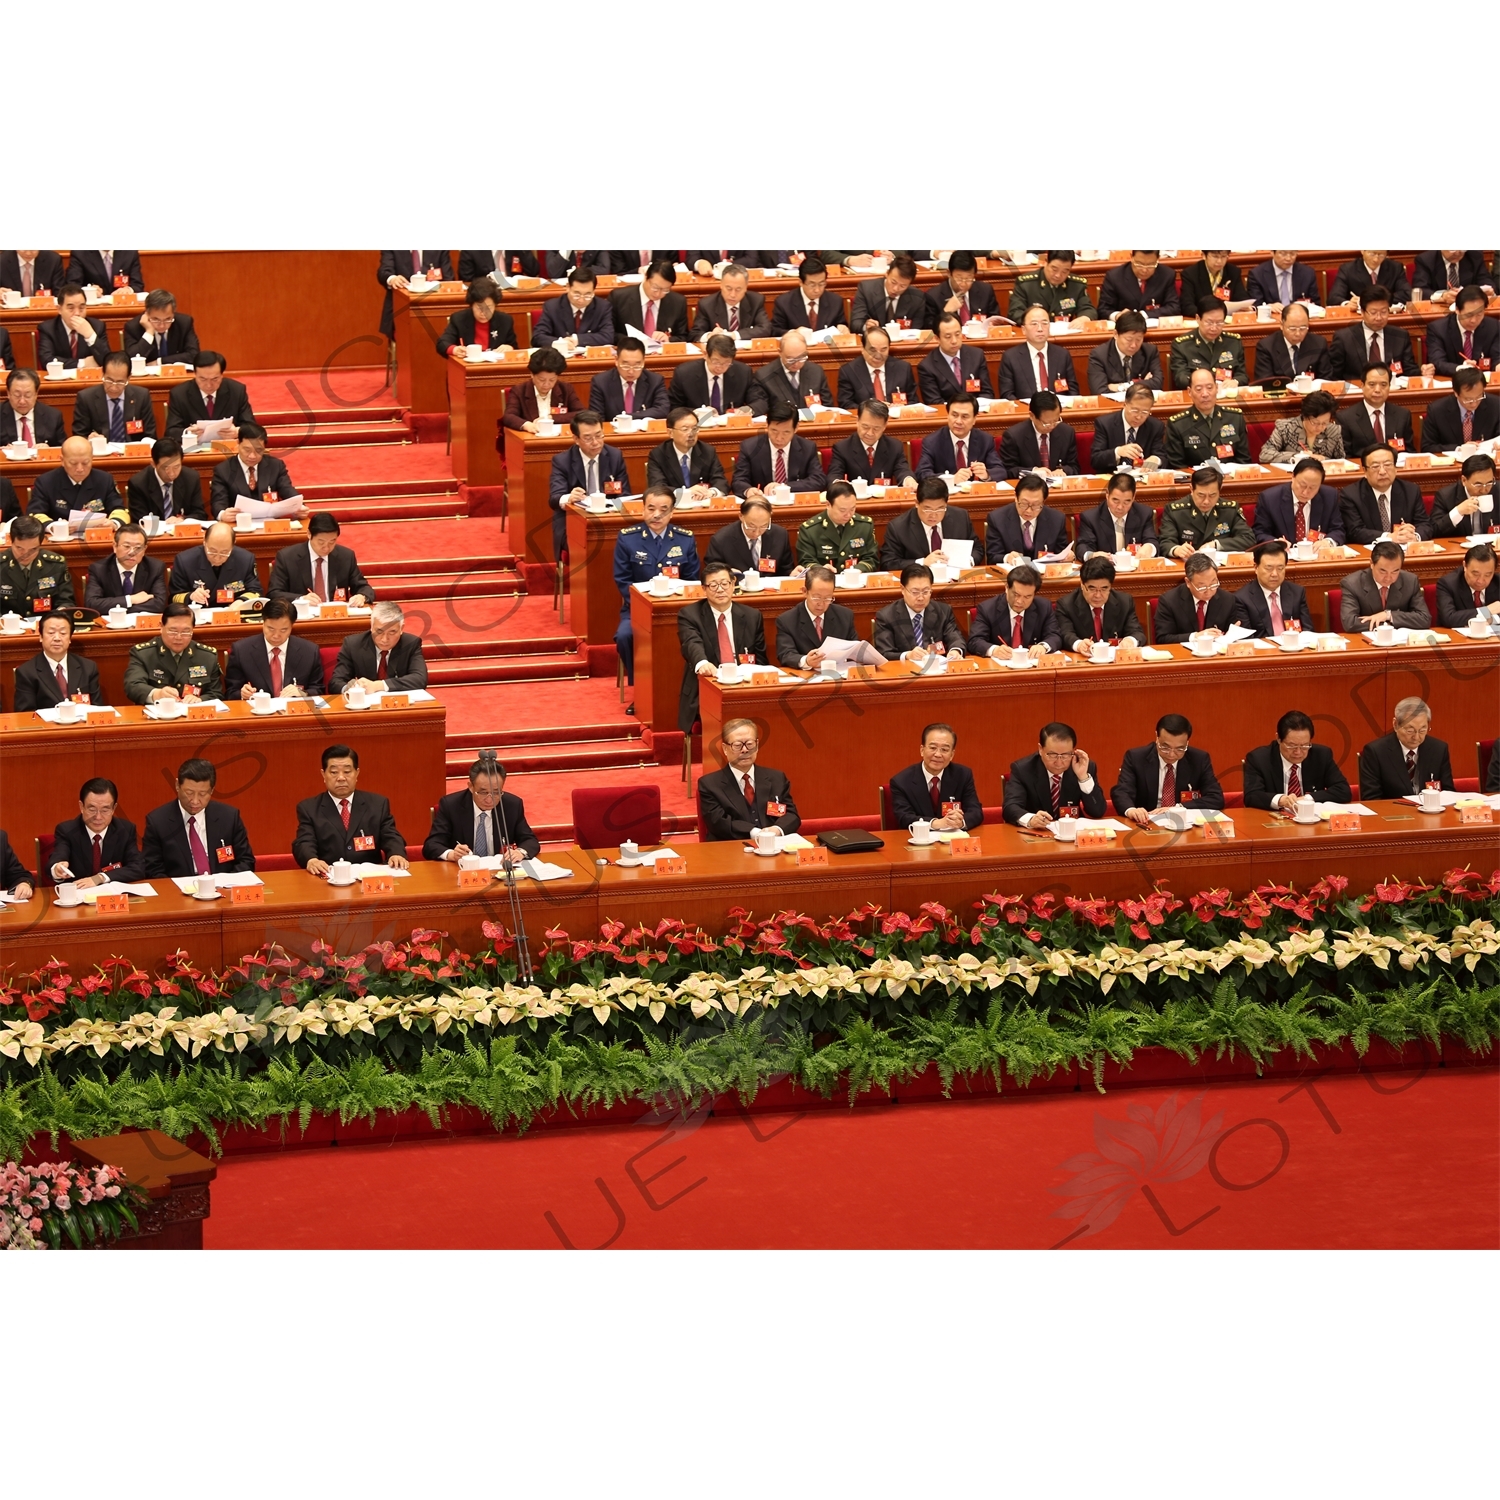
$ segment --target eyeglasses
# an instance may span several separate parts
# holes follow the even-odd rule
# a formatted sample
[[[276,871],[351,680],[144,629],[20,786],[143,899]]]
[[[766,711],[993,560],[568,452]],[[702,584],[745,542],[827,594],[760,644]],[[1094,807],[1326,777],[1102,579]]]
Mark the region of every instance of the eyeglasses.
[[[758,741],[752,740],[738,740],[732,742],[728,741],[724,742],[727,748],[742,753],[754,752],[758,747]]]
[[[1161,759],[1175,759],[1184,756],[1189,746],[1184,746],[1179,747],[1164,743],[1158,740],[1155,747]]]

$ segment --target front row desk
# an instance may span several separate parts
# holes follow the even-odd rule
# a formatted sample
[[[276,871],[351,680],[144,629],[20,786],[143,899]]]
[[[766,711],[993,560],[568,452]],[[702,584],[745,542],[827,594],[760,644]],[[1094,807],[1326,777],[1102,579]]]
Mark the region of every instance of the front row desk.
[[[686,861],[686,874],[669,875],[615,864],[596,864],[594,850],[547,851],[548,862],[572,869],[571,877],[546,883],[519,881],[523,920],[535,957],[550,928],[592,938],[603,921],[654,926],[665,915],[723,934],[732,908],[748,908],[760,917],[791,909],[825,921],[867,904],[914,913],[924,901],[940,902],[967,920],[984,894],[1043,891],[1118,899],[1141,895],[1160,882],[1181,897],[1199,889],[1227,887],[1237,894],[1272,881],[1306,888],[1332,872],[1348,876],[1353,890],[1366,891],[1392,874],[1433,882],[1450,869],[1468,865],[1487,874],[1495,865],[1495,825],[1462,823],[1453,808],[1430,816],[1403,802],[1375,802],[1358,831],[1331,833],[1327,824],[1303,827],[1258,810],[1232,810],[1236,838],[1226,847],[1195,830],[1185,833],[1131,831],[1102,847],[1080,848],[990,822],[978,830],[980,853],[955,857],[945,845],[911,849],[903,832],[887,833],[880,852],[831,857],[826,865],[799,867],[795,854],[754,857],[740,843],[675,845]],[[346,955],[378,941],[406,939],[417,926],[436,929],[468,954],[486,947],[485,923],[512,924],[504,885],[461,891],[453,864],[418,862],[388,896],[332,887],[300,870],[266,872],[263,904],[242,905],[184,897],[170,880],[155,880],[156,897],[131,899],[127,913],[101,916],[89,907],[57,908],[46,890],[25,905],[0,910],[0,966],[24,974],[60,957],[76,976],[118,954],[150,969],[181,947],[200,968],[220,968],[272,943],[308,959],[317,938]]]

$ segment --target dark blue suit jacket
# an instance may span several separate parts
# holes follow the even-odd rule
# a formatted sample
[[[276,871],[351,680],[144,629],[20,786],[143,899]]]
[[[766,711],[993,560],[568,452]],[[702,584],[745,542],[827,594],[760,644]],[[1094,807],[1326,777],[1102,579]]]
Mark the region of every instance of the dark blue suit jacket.
[[[1013,633],[1013,616],[1006,597],[1003,593],[982,604],[973,616],[966,650],[969,655],[986,656],[991,647],[998,644],[1011,646]],[[1022,646],[1028,648],[1043,641],[1052,650],[1062,649],[1062,634],[1052,604],[1042,598],[1035,598],[1021,616]]]
[[[999,369],[1000,397],[1012,400],[1028,400],[1037,392],[1036,353],[1029,343],[1008,349],[1001,360]],[[1062,344],[1049,343],[1047,347],[1048,390],[1056,392],[1056,381],[1061,378],[1065,383],[1065,393],[1082,394],[1071,355]]]
[[[1440,377],[1451,377],[1464,361],[1463,344],[1464,335],[1458,324],[1456,315],[1449,315],[1426,326],[1426,357]],[[1500,364],[1500,320],[1486,315],[1474,331],[1472,363],[1487,371]]]
[[[946,426],[923,439],[917,464],[914,473],[919,480],[936,475],[953,473],[955,469],[955,447],[952,435]],[[983,463],[991,480],[998,480],[1001,476],[997,446],[991,435],[975,426],[965,441],[966,456],[970,464]]]
[[[1280,537],[1290,543],[1294,540],[1295,522],[1294,501],[1291,485],[1287,483],[1267,489],[1256,503],[1253,530],[1258,542]],[[1309,510],[1309,526],[1342,545],[1345,539],[1339,493],[1325,484],[1313,498]]]
[[[127,819],[114,816],[105,832],[102,847],[102,872],[108,871],[112,879],[127,882],[140,881],[144,876],[144,859],[138,846],[135,825]],[[76,878],[86,878],[93,873],[92,837],[80,815],[56,824],[54,848],[49,865],[37,873],[44,882],[51,880],[51,864],[66,863]]]
[[[576,487],[584,487],[586,478],[586,460],[577,444],[553,457],[549,481],[549,504],[553,512],[552,524],[555,556],[560,558],[566,542],[566,514],[560,501]],[[600,486],[615,482],[621,483],[620,495],[629,491],[629,482],[625,460],[621,451],[606,444],[597,458]]]
[[[1258,580],[1253,580],[1235,593],[1234,620],[1252,630],[1256,636],[1267,637],[1272,634],[1272,623],[1266,599]],[[1279,589],[1284,624],[1296,618],[1303,630],[1311,631],[1314,627],[1304,588],[1299,585],[1284,580]]]
[[[588,406],[608,421],[622,414],[624,410],[623,383],[616,368],[612,367],[593,376],[589,387]],[[667,390],[662,377],[654,371],[644,370],[636,383],[633,417],[665,418],[670,412]]]
[[[1154,744],[1126,750],[1117,783],[1112,789],[1111,797],[1115,810],[1123,815],[1133,806],[1152,811],[1158,806],[1158,758]],[[1223,791],[1214,774],[1208,752],[1190,746],[1175,766],[1177,801],[1197,809],[1224,809]]]
[[[924,766],[919,762],[896,773],[890,780],[891,813],[896,828],[909,828],[912,823],[940,816],[932,811],[930,790]],[[970,768],[950,762],[939,779],[939,794],[942,801],[957,801],[961,803],[966,828],[973,830],[983,823],[983,809]]]
[[[1247,295],[1257,303],[1279,303],[1281,299],[1275,263],[1269,260],[1251,269],[1246,284]],[[1299,262],[1291,269],[1293,301],[1308,299],[1317,301],[1316,273],[1309,267]]]
[[[1001,563],[1010,552],[1020,552],[1033,559],[1045,553],[1059,553],[1067,544],[1065,517],[1061,513],[1045,505],[1033,524],[1032,547],[1025,547],[1021,518],[1012,502],[996,508],[986,517],[986,558],[992,564]]]
[[[546,347],[556,340],[574,334],[574,312],[565,294],[548,302],[533,327],[531,342],[533,347]],[[614,344],[614,324],[612,308],[608,300],[596,297],[583,312],[579,342],[581,346]]]

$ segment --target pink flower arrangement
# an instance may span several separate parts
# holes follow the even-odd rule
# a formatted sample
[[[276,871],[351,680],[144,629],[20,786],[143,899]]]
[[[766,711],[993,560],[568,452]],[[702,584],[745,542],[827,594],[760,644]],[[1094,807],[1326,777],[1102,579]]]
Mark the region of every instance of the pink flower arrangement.
[[[0,1166],[0,1248],[38,1247],[40,1235],[56,1248],[65,1230],[76,1245],[85,1239],[117,1238],[123,1224],[136,1225],[129,1202],[132,1192],[121,1168],[113,1166],[84,1167],[72,1162],[47,1162],[28,1167],[11,1160]]]

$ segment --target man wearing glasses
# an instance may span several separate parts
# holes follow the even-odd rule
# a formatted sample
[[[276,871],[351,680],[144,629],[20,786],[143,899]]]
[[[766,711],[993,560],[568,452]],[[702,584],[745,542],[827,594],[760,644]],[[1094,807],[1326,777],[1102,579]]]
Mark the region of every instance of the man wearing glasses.
[[[1214,774],[1208,752],[1191,748],[1192,724],[1179,714],[1166,714],[1157,721],[1155,743],[1127,751],[1111,797],[1116,811],[1138,826],[1149,827],[1151,810],[1180,805],[1195,810],[1223,810],[1225,796]]]
[[[1044,725],[1039,733],[1039,752],[1012,763],[1004,791],[1004,821],[1026,828],[1040,830],[1059,817],[1083,816],[1102,819],[1106,814],[1104,795],[1097,778],[1097,767],[1086,752],[1077,746],[1075,731],[1067,724],[1055,722]]]
[[[1185,566],[1185,580],[1158,599],[1155,613],[1154,640],[1157,645],[1185,643],[1195,638],[1216,639],[1227,630],[1233,619],[1235,602],[1234,595],[1220,587],[1218,571],[1210,555],[1196,553],[1188,557]]]
[[[1477,452],[1464,461],[1460,481],[1439,491],[1434,499],[1430,520],[1433,537],[1483,535],[1496,529],[1493,493],[1495,486],[1495,467],[1493,457]]]
[[[756,765],[759,744],[758,730],[753,720],[740,718],[727,721],[722,728],[722,754],[726,763],[720,770],[704,775],[699,782],[699,824],[701,841],[747,840],[756,828],[771,828],[782,834],[795,833],[800,826],[800,817],[793,801],[789,779],[782,772]]]
[[[129,384],[130,358],[117,350],[105,356],[101,384],[80,392],[76,400],[72,428],[74,436],[101,436],[111,443],[156,441],[157,429],[150,394],[147,389]]]
[[[737,577],[727,562],[715,561],[703,565],[703,584],[706,599],[686,605],[677,615],[677,628],[684,667],[679,708],[679,729],[690,735],[699,715],[698,677],[714,674],[719,665],[736,663],[769,665],[761,611],[733,601]]]

